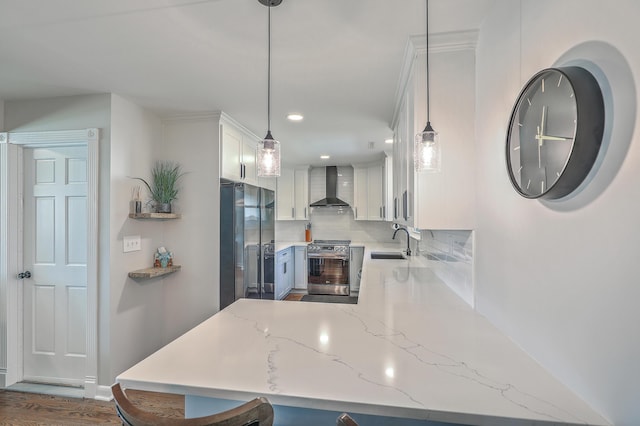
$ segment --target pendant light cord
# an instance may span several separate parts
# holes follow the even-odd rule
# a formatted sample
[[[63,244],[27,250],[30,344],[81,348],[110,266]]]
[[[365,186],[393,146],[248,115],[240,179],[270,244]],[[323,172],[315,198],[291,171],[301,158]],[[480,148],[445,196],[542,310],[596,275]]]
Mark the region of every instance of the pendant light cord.
[[[268,132],[270,135],[270,95],[271,91],[270,87],[271,73],[271,4],[269,4],[268,9],[268,71],[267,76],[268,74],[268,97],[267,104],[268,102],[267,108],[268,127]]]
[[[426,94],[427,106],[426,104],[427,110],[427,123],[431,122],[430,121],[430,96],[429,67],[429,0],[425,0],[426,20],[426,33],[425,37],[426,41]]]

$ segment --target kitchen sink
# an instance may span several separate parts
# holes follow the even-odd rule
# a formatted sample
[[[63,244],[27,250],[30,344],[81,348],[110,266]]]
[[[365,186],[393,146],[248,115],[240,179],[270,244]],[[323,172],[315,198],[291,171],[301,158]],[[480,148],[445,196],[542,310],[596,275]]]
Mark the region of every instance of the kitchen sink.
[[[405,255],[403,253],[399,252],[371,252],[371,259],[406,259]]]

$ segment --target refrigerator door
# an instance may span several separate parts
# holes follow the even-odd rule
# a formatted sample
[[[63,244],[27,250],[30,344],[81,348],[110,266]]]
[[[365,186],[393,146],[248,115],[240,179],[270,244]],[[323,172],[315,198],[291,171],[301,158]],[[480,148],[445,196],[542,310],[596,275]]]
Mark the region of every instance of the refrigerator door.
[[[244,273],[244,220],[237,220],[244,217],[242,212],[244,203],[243,187],[231,182],[223,182],[220,188],[220,301],[220,310],[237,300],[237,291],[238,285],[242,288]]]
[[[261,210],[260,219],[261,261],[261,294],[263,299],[274,299],[275,285],[275,249],[274,245],[275,241],[275,193],[271,190],[261,188],[261,200],[260,204]]]
[[[242,220],[244,224],[243,230],[244,270],[244,275],[241,282],[237,282],[236,293],[236,298],[244,297],[253,298],[261,298],[260,273],[260,215],[261,211],[260,206],[260,188],[245,184],[244,186],[244,206]]]

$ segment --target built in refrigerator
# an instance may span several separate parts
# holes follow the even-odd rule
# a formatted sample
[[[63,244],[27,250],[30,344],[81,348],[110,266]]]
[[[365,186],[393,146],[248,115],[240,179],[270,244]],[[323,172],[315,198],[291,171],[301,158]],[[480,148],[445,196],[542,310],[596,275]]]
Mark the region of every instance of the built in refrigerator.
[[[273,191],[247,184],[221,180],[220,203],[220,310],[241,298],[274,299],[274,279],[275,195]]]

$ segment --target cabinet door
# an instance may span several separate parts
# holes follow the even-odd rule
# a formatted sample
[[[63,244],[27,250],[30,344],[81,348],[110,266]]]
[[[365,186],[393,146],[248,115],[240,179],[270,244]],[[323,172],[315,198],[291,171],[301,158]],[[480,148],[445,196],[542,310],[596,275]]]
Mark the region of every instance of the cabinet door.
[[[249,135],[243,135],[242,146],[242,154],[241,152],[243,176],[245,182],[254,185],[258,185],[257,175],[256,158],[257,141],[253,140]]]
[[[307,259],[306,246],[304,247],[295,247],[295,268],[294,284],[293,282],[294,288],[306,290],[307,288]]]
[[[294,173],[293,169],[283,168],[281,170],[281,176],[277,178],[276,201],[277,206],[276,215],[277,220],[295,220],[294,189]]]
[[[304,169],[296,169],[294,172],[294,203],[295,211],[294,215],[296,220],[309,220],[309,186],[308,169]]]
[[[220,125],[221,129],[221,177],[239,182],[242,178],[242,133],[229,124],[224,123]]]
[[[294,275],[294,260],[291,254],[285,263],[285,268],[284,272],[285,276],[285,287],[284,291],[283,298],[293,289]]]
[[[413,175],[413,164],[408,164],[408,150],[413,148],[413,136],[410,135],[409,122],[413,123],[413,120],[409,120],[408,116],[413,114],[413,109],[409,109],[409,103],[406,95],[402,101],[400,110],[398,116],[398,121],[395,133],[394,141],[393,160],[394,186],[393,208],[394,212],[393,216],[396,223],[408,224],[411,216],[410,211],[411,204],[409,198],[413,191],[409,191],[409,174]]]
[[[368,174],[368,182],[367,186],[368,190],[368,196],[367,200],[368,204],[367,211],[367,220],[384,220],[383,203],[384,205],[383,190],[383,164],[369,166],[367,170]]]
[[[354,167],[354,199],[353,212],[355,220],[368,220],[368,194],[369,190],[368,179],[368,172],[366,167]]]
[[[293,271],[291,271],[291,250],[289,247],[288,249],[277,252],[276,257],[275,296],[275,300],[281,300],[286,296],[291,289]]]
[[[284,279],[283,270],[284,270],[283,266],[283,262],[277,258],[275,267],[274,286],[274,299],[277,300],[281,299],[281,295],[283,294]]]

